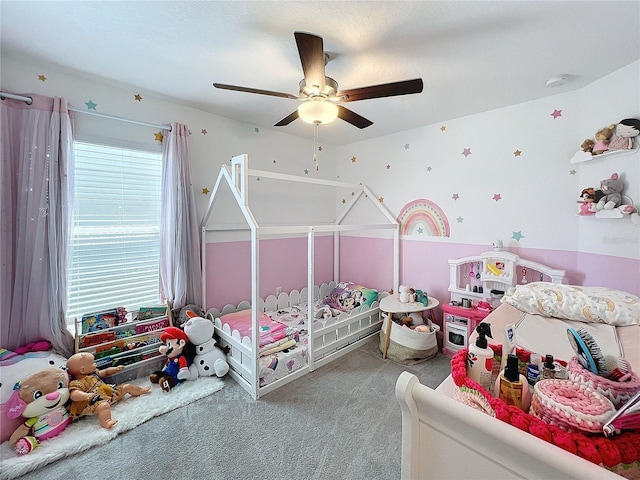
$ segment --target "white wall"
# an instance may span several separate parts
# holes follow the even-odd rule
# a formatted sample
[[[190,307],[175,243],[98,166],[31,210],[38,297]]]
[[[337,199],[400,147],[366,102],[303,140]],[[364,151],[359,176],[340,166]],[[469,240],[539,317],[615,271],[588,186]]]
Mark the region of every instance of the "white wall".
[[[260,128],[190,108],[129,86],[63,70],[37,61],[4,56],[1,60],[1,90],[66,97],[72,105],[82,108],[89,99],[98,104],[97,111],[153,123],[185,122],[192,130],[191,147],[194,185],[200,217],[210,197],[199,192],[204,188],[211,190],[220,166],[239,153],[249,153],[251,168],[303,175],[368,184],[395,217],[408,202],[425,197],[439,206],[449,221],[450,237],[431,236],[426,232],[402,238],[401,280],[446,300],[448,279],[446,259],[476,254],[488,248],[496,237],[520,256],[568,270],[568,281],[579,284],[602,284],[640,294],[640,230],[626,218],[617,221],[577,217],[579,192],[616,172],[623,174],[628,186],[626,193],[640,206],[640,154],[573,165],[568,162],[585,137],[592,136],[599,127],[630,117],[640,118],[640,61],[626,67],[579,91],[559,94],[546,98],[340,147],[323,144],[318,173],[311,158],[312,130],[306,140],[269,128]],[[132,144],[154,144],[153,130],[77,114],[77,128],[82,135],[99,139],[116,127],[127,132]],[[315,202],[313,206],[288,202],[285,221],[308,217],[310,208],[330,218],[343,205],[339,196],[332,202]],[[277,201],[287,201],[287,190],[265,191],[267,185],[253,184],[255,197],[259,196],[262,213],[278,212]],[[376,259],[383,252],[369,252],[357,245],[344,254]],[[387,278],[374,279],[372,274],[366,273],[379,289],[392,286]],[[346,276],[364,281],[362,270],[348,272]],[[554,119],[551,113],[561,109],[562,115]],[[37,79],[42,73],[48,78],[44,83]],[[140,94],[144,100],[136,102],[133,95]],[[464,148],[472,151],[467,157],[462,155]],[[227,268],[223,275],[235,274]]]
[[[97,104],[96,111],[121,117],[156,124],[184,123],[192,130],[190,141],[193,182],[200,219],[210,198],[201,193],[203,188],[212,189],[221,165],[227,163],[235,155],[247,153],[251,169],[265,170],[330,179],[335,179],[334,159],[335,149],[330,145],[321,144],[323,149],[319,156],[320,168],[317,172],[312,158],[313,148],[313,131],[310,125],[308,139],[291,136],[275,128],[258,128],[254,125],[236,121],[181,105],[172,100],[125,85],[63,69],[40,61],[22,58],[18,59],[3,54],[0,66],[0,90],[16,93],[33,93],[51,96],[65,97],[74,108],[87,109],[85,102],[92,101]],[[154,129],[77,113],[74,119],[79,139],[102,141],[125,136],[129,145],[135,147],[161,149],[160,144],[154,140]],[[279,188],[280,195],[263,195],[259,207],[266,214],[273,213],[274,218],[282,207],[286,190]],[[309,206],[288,202],[288,218],[284,218],[281,223],[289,221],[291,216],[306,217]],[[334,217],[335,204],[317,203],[312,208],[325,217]],[[135,101],[135,94],[142,95],[142,101]],[[46,75],[46,81],[39,81],[39,75]]]
[[[474,244],[490,246],[494,238],[502,239],[505,246],[593,253],[636,259],[640,258],[640,230],[627,219],[611,220],[577,217],[578,200],[581,189],[591,186],[598,188],[600,181],[618,171],[627,181],[626,193],[640,206],[640,154],[573,164],[568,162],[585,138],[592,137],[599,128],[629,117],[640,118],[640,60],[601,79],[584,89],[440,123],[371,140],[338,147],[336,151],[337,172],[341,180],[365,182],[383,199],[385,204],[396,216],[409,201],[422,198],[434,201],[444,212],[450,224],[451,237],[412,235],[413,240]],[[461,155],[466,147],[471,149],[470,156]],[[561,116],[552,117],[553,110],[561,110]],[[523,238],[514,238],[514,232],[520,232]],[[493,200],[494,194],[500,194],[501,200]]]

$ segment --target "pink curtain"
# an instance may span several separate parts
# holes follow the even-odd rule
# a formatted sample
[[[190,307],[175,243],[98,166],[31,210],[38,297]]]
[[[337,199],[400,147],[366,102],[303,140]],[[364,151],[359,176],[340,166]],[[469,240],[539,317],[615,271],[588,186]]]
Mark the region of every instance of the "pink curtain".
[[[189,131],[186,125],[171,123],[171,131],[164,130],[163,143],[163,160],[160,262],[160,298],[164,301],[169,300],[175,310],[189,304],[193,304],[203,307],[199,232],[193,188],[191,180],[189,153]]]
[[[5,99],[1,101],[0,134],[0,252],[2,260],[0,266],[0,347],[11,350],[37,340],[49,340],[57,351],[65,355],[72,355],[74,348],[73,338],[66,328],[68,245],[72,197],[73,153],[72,121],[64,98],[52,98],[31,94],[19,94],[33,98],[31,105],[18,100]]]

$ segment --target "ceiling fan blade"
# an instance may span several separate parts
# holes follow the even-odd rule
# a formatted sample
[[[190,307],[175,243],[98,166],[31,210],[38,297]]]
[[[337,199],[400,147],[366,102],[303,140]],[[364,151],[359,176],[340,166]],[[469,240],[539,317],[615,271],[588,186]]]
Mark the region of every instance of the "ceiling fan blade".
[[[319,91],[323,91],[325,83],[325,60],[323,44],[323,38],[312,34],[301,32],[294,32],[294,34],[304,74],[304,78],[307,88],[317,86]]]
[[[337,95],[341,101],[345,102],[378,98],[402,95],[418,93],[421,93],[423,89],[423,82],[421,78],[409,80],[389,83],[340,91]]]
[[[273,96],[292,99],[296,100],[300,99],[297,96],[290,94],[272,91],[251,88],[239,86],[217,83],[213,83],[213,86],[220,89],[230,90],[249,93]]]
[[[275,124],[273,125],[276,126],[284,126],[288,125],[299,117],[298,111],[296,109],[295,111]]]
[[[347,122],[361,129],[365,128],[373,124],[373,122],[338,104],[338,117]]]

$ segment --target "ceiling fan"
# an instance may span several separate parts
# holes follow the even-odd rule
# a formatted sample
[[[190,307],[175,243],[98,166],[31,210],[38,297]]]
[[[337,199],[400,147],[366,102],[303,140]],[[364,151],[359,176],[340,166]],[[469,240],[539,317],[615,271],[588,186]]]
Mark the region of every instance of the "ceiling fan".
[[[323,39],[316,35],[303,32],[294,32],[296,42],[302,66],[304,78],[299,84],[299,95],[271,91],[218,83],[213,83],[214,87],[222,89],[287,98],[302,102],[297,110],[278,122],[273,126],[286,126],[298,118],[317,125],[329,123],[337,118],[341,119],[361,129],[371,126],[373,122],[336,103],[419,93],[423,91],[423,82],[421,78],[344,90],[338,90],[338,84],[333,78],[325,76],[325,66],[329,56],[324,52]]]

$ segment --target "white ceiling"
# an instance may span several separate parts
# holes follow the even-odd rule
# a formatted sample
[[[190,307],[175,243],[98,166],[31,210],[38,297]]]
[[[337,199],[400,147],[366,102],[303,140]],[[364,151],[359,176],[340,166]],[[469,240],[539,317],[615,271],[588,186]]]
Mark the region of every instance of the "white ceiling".
[[[320,35],[331,58],[325,72],[346,89],[421,77],[425,81],[422,94],[351,102],[345,106],[375,123],[363,131],[340,120],[323,127],[322,142],[341,145],[577,89],[640,58],[640,2],[636,0],[618,1],[276,1],[0,1],[2,54],[24,55],[130,85],[144,93],[160,94],[199,109],[267,128],[297,109],[296,100],[215,89],[213,81],[298,95],[298,84],[303,76],[293,32],[304,31]],[[312,127],[298,119],[281,131],[309,138]],[[547,88],[544,81],[556,74],[569,74],[571,82],[563,87]]]

